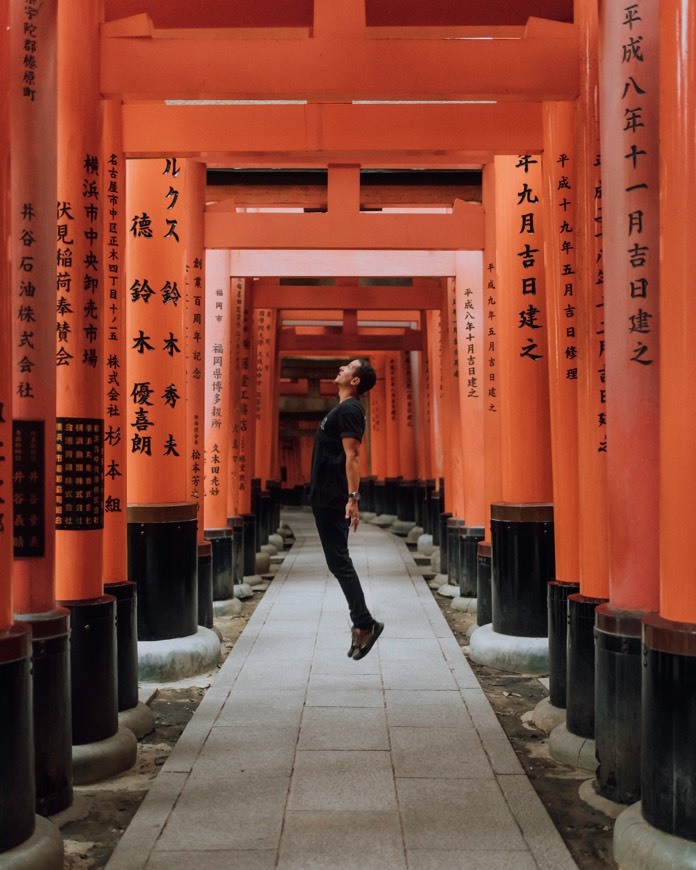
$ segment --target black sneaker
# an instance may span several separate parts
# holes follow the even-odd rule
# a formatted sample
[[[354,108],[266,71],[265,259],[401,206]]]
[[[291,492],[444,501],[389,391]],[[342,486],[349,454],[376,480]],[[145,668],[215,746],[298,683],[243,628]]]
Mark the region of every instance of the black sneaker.
[[[352,633],[352,641],[351,650],[349,654],[354,660],[358,660],[366,656],[370,651],[381,634],[385,624],[375,621],[370,629],[353,628]]]

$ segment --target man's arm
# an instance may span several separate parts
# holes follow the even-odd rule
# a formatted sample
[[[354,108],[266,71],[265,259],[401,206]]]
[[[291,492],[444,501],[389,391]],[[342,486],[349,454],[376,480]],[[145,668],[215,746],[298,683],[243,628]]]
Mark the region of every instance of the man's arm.
[[[342,443],[346,458],[346,474],[349,492],[358,492],[360,481],[360,441],[352,437],[342,437]],[[357,530],[359,519],[359,506],[357,501],[353,499],[348,499],[346,506],[346,518],[351,519],[351,529]]]

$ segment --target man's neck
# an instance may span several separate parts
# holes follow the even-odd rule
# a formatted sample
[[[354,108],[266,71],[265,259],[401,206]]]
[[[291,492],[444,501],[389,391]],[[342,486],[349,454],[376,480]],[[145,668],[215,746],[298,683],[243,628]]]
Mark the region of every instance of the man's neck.
[[[358,397],[353,387],[347,386],[349,387],[339,387],[338,395],[339,397],[339,403],[349,398],[354,397]]]

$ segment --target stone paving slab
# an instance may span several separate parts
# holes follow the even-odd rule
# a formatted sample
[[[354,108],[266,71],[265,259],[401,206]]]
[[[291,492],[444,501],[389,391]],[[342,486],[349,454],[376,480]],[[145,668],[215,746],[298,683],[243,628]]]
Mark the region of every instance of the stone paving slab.
[[[297,538],[245,628],[115,850],[107,870],[238,868],[242,870],[339,870],[358,866],[363,870],[498,870],[569,870],[576,866],[522,769],[485,696],[404,542],[372,525],[362,525],[349,544],[371,608],[387,627],[371,654],[358,662],[347,657],[351,628],[343,595],[326,568],[310,514],[299,511],[284,516]]]

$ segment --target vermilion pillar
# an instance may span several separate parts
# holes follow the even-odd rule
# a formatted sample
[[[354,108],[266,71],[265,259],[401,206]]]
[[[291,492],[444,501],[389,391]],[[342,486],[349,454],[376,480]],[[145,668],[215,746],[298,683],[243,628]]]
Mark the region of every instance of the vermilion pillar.
[[[256,355],[255,360],[256,376],[255,453],[255,462],[254,466],[255,476],[261,480],[262,486],[273,475],[272,464],[272,447],[275,430],[272,412],[275,386],[273,382],[274,366],[275,334],[277,315],[274,309],[254,309],[254,324]]]
[[[598,782],[608,796],[628,802],[639,797],[640,658],[638,654],[639,620],[644,611],[657,611],[659,604],[659,526],[658,511],[659,489],[659,152],[659,57],[657,4],[641,3],[634,7],[602,7],[601,24],[599,99],[601,135],[603,260],[604,264],[604,333],[606,352],[607,474],[609,550],[609,604],[597,612],[598,644],[597,707],[600,767]]]
[[[14,622],[12,584],[13,540],[12,507],[13,503],[12,422],[12,397],[15,378],[13,370],[13,307],[12,288],[13,278],[9,247],[4,243],[0,252],[0,694],[5,712],[0,723],[0,854],[15,848],[31,838],[35,830],[35,794],[33,768],[33,735],[30,664],[31,650],[31,633],[28,626]],[[8,100],[4,98],[0,110],[0,233],[3,240],[12,238],[10,154],[10,109]],[[17,90],[19,75],[11,75],[17,62],[10,52],[10,9],[9,4],[4,4],[0,10],[0,87],[17,101],[22,93]],[[19,4],[14,4],[13,13],[19,13]]]
[[[233,430],[233,437],[236,433],[239,439],[238,468],[239,510],[243,520],[243,545],[244,555],[243,576],[255,576],[256,568],[256,526],[257,518],[253,512],[252,499],[252,480],[254,476],[255,452],[257,381],[256,372],[256,351],[254,321],[253,281],[247,277],[244,281],[242,354],[238,364],[239,388],[239,408],[238,433]]]
[[[502,500],[491,507],[493,576],[492,614],[494,631],[504,634],[543,637],[547,635],[546,583],[554,576],[552,506],[548,388],[548,316],[543,261],[541,156],[526,154],[495,159],[498,335],[497,348],[500,377],[501,473]]]
[[[138,585],[138,637],[143,642],[190,636],[197,632],[197,502],[191,498],[191,464],[186,450],[191,446],[187,408],[187,349],[194,337],[185,335],[189,325],[185,301],[186,263],[186,199],[192,189],[188,162],[172,156],[154,160],[128,160],[126,209],[128,241],[126,278],[127,298],[127,406],[129,538],[129,575]]]
[[[111,772],[121,771],[133,764],[136,748],[134,737],[127,756],[122,754],[118,737],[115,614],[115,598],[103,594],[104,460],[104,428],[105,338],[106,323],[104,251],[105,205],[100,196],[105,168],[102,157],[100,97],[98,91],[100,6],[82,0],[69,4],[58,4],[58,128],[56,352],[57,407],[56,480],[56,596],[71,610],[71,671],[73,744],[101,744],[105,757],[112,757]],[[75,754],[75,781],[90,781],[94,774],[89,758],[91,750]]]
[[[33,638],[33,687],[36,799],[38,811],[52,813],[68,807],[72,800],[72,731],[70,713],[69,612],[55,603],[56,383],[56,303],[53,291],[56,280],[56,88],[57,14],[55,2],[43,5],[37,14],[23,3],[11,4],[11,81],[9,108],[12,158],[11,189],[11,314],[12,340],[5,346],[12,349],[12,401],[5,406],[8,423],[14,418],[11,441],[15,468],[13,491],[7,520],[14,532],[14,606],[19,620],[29,623]],[[34,48],[27,54],[25,28]],[[55,655],[48,666],[47,649]]]
[[[456,264],[457,307],[457,330],[459,338],[459,397],[463,484],[463,516],[466,523],[461,530],[459,542],[460,556],[459,584],[462,595],[472,597],[477,596],[477,546],[485,537],[486,515],[484,480],[484,395],[483,388],[484,355],[483,276],[481,252],[458,252]]]
[[[124,724],[134,723],[133,714],[140,724],[133,726],[139,736],[154,727],[154,716],[138,699],[138,671],[136,585],[128,579],[127,556],[127,435],[126,431],[127,401],[126,389],[125,256],[126,241],[125,228],[125,159],[122,154],[121,103],[110,99],[102,102],[102,172],[100,196],[104,211],[102,258],[105,301],[103,410],[104,416],[104,531],[103,540],[104,592],[115,597],[117,614],[117,675],[119,719]]]
[[[386,403],[384,358],[382,354],[374,354],[371,358],[371,363],[375,370],[377,378],[374,388],[369,392],[370,416],[369,414],[370,430],[371,458],[370,473],[383,482],[385,475],[385,461],[386,445],[385,430],[387,409]],[[376,513],[381,513],[379,506],[375,506]]]
[[[397,497],[397,512],[398,522],[393,528],[396,533],[404,534],[414,527],[416,520],[415,507],[416,485],[416,431],[413,380],[410,352],[402,351],[395,355],[396,367],[396,385],[397,397],[396,410],[399,435],[398,445],[399,459],[399,474],[402,478],[398,484]]]
[[[420,325],[423,336],[423,349],[417,354],[418,362],[418,407],[419,411],[418,466],[419,477],[427,481],[434,479],[433,450],[433,435],[434,437],[432,395],[433,391],[431,362],[428,350],[428,326],[427,311],[421,311]]]
[[[488,163],[483,168],[483,203],[485,211],[485,246],[483,254],[484,325],[484,355],[483,360],[484,410],[483,420],[484,434],[484,474],[485,536],[478,548],[477,581],[477,625],[490,624],[492,620],[491,601],[491,534],[490,517],[491,505],[500,501],[502,496],[500,438],[500,369],[499,346],[498,283],[496,263],[496,204],[495,163]]]
[[[689,333],[695,306],[693,290],[693,238],[690,228],[696,189],[693,130],[696,122],[696,22],[693,5],[666,0],[660,6],[660,252],[660,483],[659,614],[650,613],[643,617],[642,790],[642,815],[655,829],[692,842],[675,844],[678,851],[686,845],[692,857],[696,835],[696,800],[692,787],[696,774],[692,735],[696,726],[692,690],[696,673],[696,595],[693,560],[689,555],[695,527],[693,502],[696,480],[696,467],[688,433],[693,430],[695,352]],[[620,842],[630,845],[630,840],[622,829]]]
[[[206,254],[205,438],[205,489],[204,512],[205,535],[212,543],[213,585],[213,598],[219,601],[233,598],[234,577],[232,529],[228,527],[228,495],[230,484],[229,442],[232,425],[231,369],[232,359],[231,325],[235,301],[230,292],[229,251],[215,250]]]
[[[546,253],[545,260],[549,325],[549,381],[553,484],[555,557],[556,574],[548,587],[548,613],[551,705],[566,708],[567,673],[572,673],[571,685],[574,702],[568,705],[567,724],[572,732],[587,737],[593,737],[594,656],[593,649],[594,600],[574,600],[569,609],[568,597],[579,592],[578,511],[578,376],[583,360],[579,351],[579,338],[577,246],[577,163],[575,143],[575,103],[544,103],[544,207],[546,234]],[[569,662],[567,655],[569,611],[573,654]],[[578,622],[574,608],[580,608],[590,617]],[[588,629],[579,636],[574,633],[579,624]]]

